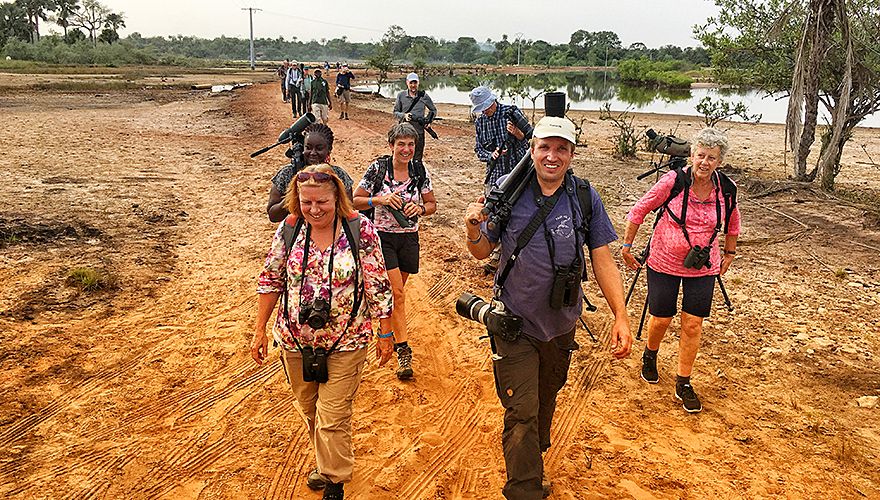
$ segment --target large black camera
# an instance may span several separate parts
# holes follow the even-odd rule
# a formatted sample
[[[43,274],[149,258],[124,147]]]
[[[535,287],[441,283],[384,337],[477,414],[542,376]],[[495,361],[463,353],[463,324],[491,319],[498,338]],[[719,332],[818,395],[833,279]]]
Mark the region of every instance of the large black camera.
[[[502,302],[498,301],[487,302],[479,297],[465,291],[458,299],[456,303],[456,312],[461,316],[478,322],[486,326],[490,335],[499,337],[506,341],[511,342],[517,340],[522,330],[523,321],[521,317],[513,315],[505,310]]]
[[[312,304],[303,305],[299,311],[298,320],[300,324],[308,324],[312,329],[316,330],[324,328],[329,321],[330,317],[330,306],[329,302],[320,298],[316,298]]]
[[[303,380],[306,382],[311,382],[324,383],[328,381],[327,359],[328,353],[326,349],[322,347],[302,346],[301,349],[302,358]]]
[[[702,247],[698,245],[694,245],[685,257],[683,262],[684,268],[699,269],[702,267],[711,268],[710,257],[710,247],[708,246]]]
[[[316,117],[312,113],[308,112],[301,117],[290,127],[281,132],[276,143],[251,153],[250,157],[253,158],[270,150],[278,145],[291,143],[295,145],[299,144],[301,153],[302,144],[304,141],[303,130],[316,121]],[[286,154],[289,158],[293,156],[293,145]]]

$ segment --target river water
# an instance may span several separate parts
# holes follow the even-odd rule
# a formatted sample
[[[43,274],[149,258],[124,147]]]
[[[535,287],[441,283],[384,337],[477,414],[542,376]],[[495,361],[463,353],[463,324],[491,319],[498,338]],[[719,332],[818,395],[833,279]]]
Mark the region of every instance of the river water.
[[[468,94],[472,88],[481,84],[490,86],[504,103],[517,105],[525,110],[532,110],[531,99],[521,97],[522,93],[534,96],[544,89],[566,92],[572,110],[598,110],[609,102],[613,111],[623,111],[628,109],[635,112],[660,113],[701,116],[696,110],[696,105],[706,96],[735,103],[745,103],[750,115],[761,114],[761,123],[784,123],[787,110],[787,96],[770,96],[755,90],[696,88],[688,90],[656,90],[626,85],[619,81],[614,73],[594,72],[578,73],[557,73],[538,75],[464,75],[453,77],[425,77],[420,83],[420,88],[428,93],[435,103],[470,104]],[[392,97],[405,88],[405,84],[399,81],[383,84],[380,94]],[[859,126],[880,127],[880,113],[865,118]],[[535,104],[539,110],[543,110],[543,97],[538,97]],[[827,115],[820,105],[820,125],[825,123],[822,117]]]

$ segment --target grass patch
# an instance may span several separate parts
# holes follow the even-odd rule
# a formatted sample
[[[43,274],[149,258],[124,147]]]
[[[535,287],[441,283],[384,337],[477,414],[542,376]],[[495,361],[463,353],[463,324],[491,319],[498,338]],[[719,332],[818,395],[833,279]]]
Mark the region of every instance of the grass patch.
[[[834,276],[839,279],[844,280],[842,279],[847,279],[849,275],[847,271],[845,269],[841,268],[837,268],[834,272]]]
[[[106,271],[88,267],[77,267],[68,271],[65,282],[68,286],[72,286],[86,292],[92,292],[112,288],[114,280]]]

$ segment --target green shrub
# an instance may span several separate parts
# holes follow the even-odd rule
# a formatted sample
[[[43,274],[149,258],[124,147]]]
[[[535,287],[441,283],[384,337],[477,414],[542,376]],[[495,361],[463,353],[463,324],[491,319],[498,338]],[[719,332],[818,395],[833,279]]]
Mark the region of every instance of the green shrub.
[[[104,271],[89,267],[77,267],[68,271],[65,283],[70,286],[76,287],[82,291],[89,292],[101,290],[109,288],[113,285],[113,279]]]

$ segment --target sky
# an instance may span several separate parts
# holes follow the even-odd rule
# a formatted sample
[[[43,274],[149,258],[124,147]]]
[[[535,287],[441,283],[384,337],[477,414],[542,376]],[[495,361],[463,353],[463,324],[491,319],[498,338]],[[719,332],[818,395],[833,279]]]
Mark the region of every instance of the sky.
[[[365,0],[298,1],[294,0],[101,0],[111,11],[124,13],[126,27],[119,32],[123,37],[136,31],[145,36],[185,35],[207,38],[222,36],[247,38],[249,30],[247,7],[262,9],[253,13],[254,37],[308,40],[346,36],[351,42],[378,42],[390,25],[399,25],[410,35],[422,35],[454,40],[461,36],[471,36],[481,43],[488,38],[497,41],[506,33],[512,41],[519,33],[524,39],[543,40],[552,44],[567,43],[572,33],[580,29],[588,31],[612,31],[618,34],[624,47],[639,41],[651,48],[669,44],[682,47],[699,45],[693,38],[693,27],[719,11],[712,0],[579,0],[561,1],[488,0],[481,2],[470,0],[423,0],[416,2]],[[310,10],[303,6],[318,6]]]

